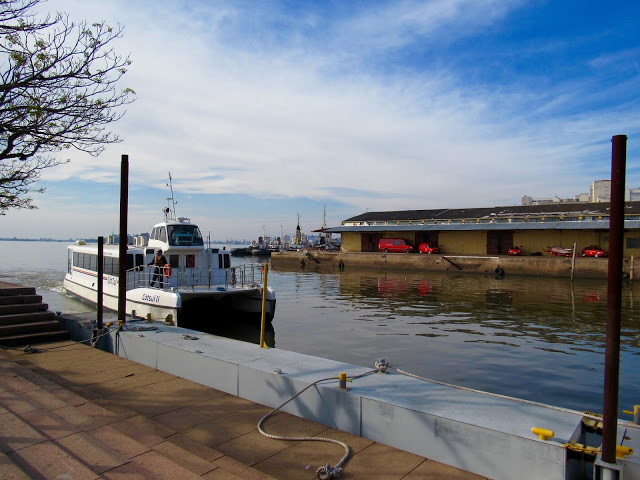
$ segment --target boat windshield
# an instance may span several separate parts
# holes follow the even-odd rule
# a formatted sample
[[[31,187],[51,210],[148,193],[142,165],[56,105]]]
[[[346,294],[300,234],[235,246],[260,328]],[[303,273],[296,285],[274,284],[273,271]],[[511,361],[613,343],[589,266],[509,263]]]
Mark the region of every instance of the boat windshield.
[[[194,225],[168,225],[168,233],[169,245],[174,246],[200,246],[204,245],[202,236],[198,227]]]

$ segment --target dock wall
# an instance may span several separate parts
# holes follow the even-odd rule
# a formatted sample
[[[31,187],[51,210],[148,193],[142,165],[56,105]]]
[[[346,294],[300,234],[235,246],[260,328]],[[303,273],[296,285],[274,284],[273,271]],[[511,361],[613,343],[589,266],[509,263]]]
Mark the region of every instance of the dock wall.
[[[395,373],[374,373],[348,383],[348,390],[339,390],[336,378],[341,371],[352,377],[371,371],[367,368],[277,349],[262,349],[256,345],[156,323],[155,329],[145,322],[132,322],[125,330],[103,337],[101,344],[103,349],[137,362],[261,404],[275,408],[305,388],[312,386],[281,410],[352,434],[364,437],[496,480],[528,479],[569,480],[581,478],[575,474],[582,466],[573,464],[562,444],[581,435],[581,414],[419,380]],[[625,479],[640,478],[640,463],[632,456],[619,462]],[[626,426],[619,426],[619,436],[626,434],[625,445],[640,449],[640,429]],[[533,426],[555,430],[555,437],[545,441],[530,432]],[[75,332],[91,331],[91,321],[82,323],[78,317],[65,321],[80,323]],[[328,378],[332,380],[312,385],[316,381]],[[339,455],[327,461],[337,462]]]
[[[328,268],[337,270],[362,269],[414,270],[490,274],[495,274],[496,270],[506,275],[532,275],[562,277],[571,277],[572,261],[570,257],[483,255],[439,255],[371,252],[333,252],[311,251],[272,253],[270,262],[274,268],[287,268],[312,269]],[[608,269],[607,258],[575,257],[574,278],[606,278]],[[623,268],[626,276],[630,276],[633,270],[631,258],[625,258]]]

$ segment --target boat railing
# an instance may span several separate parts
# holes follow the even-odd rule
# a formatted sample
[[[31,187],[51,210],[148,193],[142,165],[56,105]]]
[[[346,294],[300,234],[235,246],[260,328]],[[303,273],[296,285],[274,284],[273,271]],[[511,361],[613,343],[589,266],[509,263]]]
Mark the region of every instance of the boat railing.
[[[199,287],[215,288],[220,287],[241,287],[262,284],[263,278],[262,264],[245,264],[224,269],[196,268],[172,268],[170,276],[164,275],[162,270],[158,272],[154,282],[157,267],[151,266],[139,266],[127,271],[127,290],[152,286],[153,281],[153,287],[164,290],[175,289],[189,289],[194,290]]]

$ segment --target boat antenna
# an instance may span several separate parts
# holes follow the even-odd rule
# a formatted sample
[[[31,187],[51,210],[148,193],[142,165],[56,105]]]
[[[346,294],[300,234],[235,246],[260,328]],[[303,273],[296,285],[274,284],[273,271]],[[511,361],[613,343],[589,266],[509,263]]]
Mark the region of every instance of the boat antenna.
[[[170,188],[171,196],[166,199],[168,201],[169,207],[164,209],[165,220],[171,219],[175,219],[176,215],[175,206],[177,203],[174,198],[174,195],[172,185],[172,177],[169,171],[169,183],[166,185]]]

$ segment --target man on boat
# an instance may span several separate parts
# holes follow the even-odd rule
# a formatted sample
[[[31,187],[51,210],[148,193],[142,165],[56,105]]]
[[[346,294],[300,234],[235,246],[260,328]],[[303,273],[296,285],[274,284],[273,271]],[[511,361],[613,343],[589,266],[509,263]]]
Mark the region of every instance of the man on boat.
[[[164,288],[163,276],[163,269],[167,262],[166,258],[165,258],[161,249],[158,249],[154,256],[153,261],[148,265],[154,265],[154,272],[150,287],[154,286],[157,279],[159,284],[160,288]]]

